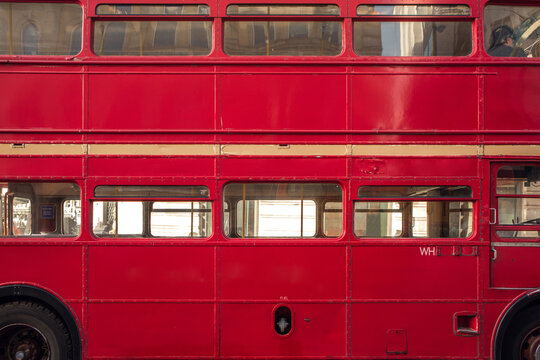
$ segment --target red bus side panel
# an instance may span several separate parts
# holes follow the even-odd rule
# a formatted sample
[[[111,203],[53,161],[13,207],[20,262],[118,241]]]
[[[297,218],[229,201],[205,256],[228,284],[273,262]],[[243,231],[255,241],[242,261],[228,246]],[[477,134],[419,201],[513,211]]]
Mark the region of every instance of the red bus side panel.
[[[540,77],[540,69],[536,66],[525,67],[520,65],[519,67],[491,67],[486,69],[490,74],[485,77],[485,128],[489,130],[538,130],[540,127],[538,120],[540,117],[540,106],[538,106],[538,95],[540,92],[540,84],[538,80]]]
[[[89,304],[88,333],[88,356],[115,357],[146,357],[150,358],[188,356],[211,356],[214,352],[214,305],[199,303],[93,303]]]
[[[83,293],[83,255],[81,246],[63,246],[45,245],[43,246],[2,246],[0,253],[0,283],[26,283],[38,286],[57,294],[65,301],[82,299]],[[48,239],[43,239],[44,243]]]
[[[113,130],[124,129],[150,130],[207,129],[214,129],[214,76],[210,74],[188,74],[174,73],[172,69],[146,68],[143,71],[151,73],[113,74],[102,73],[90,75],[89,84],[89,112],[90,116],[89,127],[93,129],[109,129]],[[201,72],[200,68],[192,68],[191,72]],[[191,69],[179,68],[184,72]]]
[[[35,74],[27,73],[0,74],[0,123],[0,129],[29,129],[33,128],[50,129],[78,130],[83,127],[82,118],[82,104],[83,100],[82,89],[82,75],[78,73],[73,73],[73,67],[68,68],[54,68],[60,73],[39,73]],[[70,69],[70,74],[62,71]],[[28,72],[28,68],[23,68]]]
[[[90,248],[88,270],[91,275],[89,279],[89,299],[212,299],[214,291],[214,249],[209,247],[170,247],[134,246],[105,246]]]

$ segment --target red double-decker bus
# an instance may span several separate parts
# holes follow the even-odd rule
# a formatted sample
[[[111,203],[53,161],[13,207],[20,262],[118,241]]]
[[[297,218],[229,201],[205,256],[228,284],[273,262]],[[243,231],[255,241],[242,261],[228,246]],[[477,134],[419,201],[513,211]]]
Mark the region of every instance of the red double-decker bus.
[[[329,1],[208,0],[202,1],[106,0],[0,1],[0,360],[131,359],[453,359],[540,360],[540,340],[540,2],[530,0],[369,0]]]

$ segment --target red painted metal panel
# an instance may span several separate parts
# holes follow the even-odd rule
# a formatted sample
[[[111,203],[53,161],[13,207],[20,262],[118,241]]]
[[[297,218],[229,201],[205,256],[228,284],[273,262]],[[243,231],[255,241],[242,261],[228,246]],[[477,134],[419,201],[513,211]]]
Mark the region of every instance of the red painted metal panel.
[[[491,355],[491,343],[493,332],[499,318],[502,314],[504,309],[508,303],[508,299],[507,301],[499,303],[488,303],[484,305],[484,317],[483,317],[485,333],[483,337],[483,355],[487,357]]]
[[[457,312],[468,311],[477,312],[476,304],[456,303],[427,303],[394,303],[390,304],[378,303],[352,304],[352,356],[360,356],[387,357],[387,330],[405,330],[407,339],[407,358],[419,356],[430,356],[435,358],[445,356],[461,356],[467,358],[477,357],[477,349],[479,340],[477,336],[470,337],[456,336],[453,331],[454,325],[453,315]]]
[[[77,157],[0,157],[0,176],[5,178],[36,177],[42,178],[47,177],[55,177],[63,179],[75,178],[79,178],[83,176],[83,171],[84,159]]]
[[[420,158],[402,157],[400,158],[389,158],[383,159],[372,158],[368,159],[358,158],[353,158],[353,162],[352,173],[354,177],[373,177],[377,176],[384,177],[413,177],[422,176],[440,178],[452,176],[453,177],[474,177],[478,176],[478,160],[475,158],[444,158],[436,157]]]
[[[89,76],[89,127],[94,130],[103,129],[117,130],[122,129],[154,130],[205,129],[210,130],[214,129],[214,76],[210,74],[196,74],[210,68],[183,68],[177,69],[148,67],[143,69],[133,69],[134,73],[126,73],[127,68],[117,69],[117,73],[94,73]]]
[[[235,74],[224,74],[220,76],[221,111],[222,125],[224,129],[237,129],[290,130],[314,129],[319,131],[324,130],[343,130],[347,128],[345,115],[346,105],[346,77],[338,73],[344,73],[344,67],[325,68],[323,72],[316,68],[305,69],[276,67],[259,69],[255,73],[251,67],[248,69],[234,69],[245,73]],[[339,74],[326,74],[333,71]]]
[[[88,270],[91,275],[89,279],[89,299],[209,299],[214,297],[214,252],[212,247],[161,247],[143,246],[104,246],[102,247],[89,247]]]
[[[150,358],[188,356],[213,356],[214,332],[214,305],[191,303],[187,304],[173,303],[91,303],[89,307],[88,328],[88,356],[119,357],[145,357]]]
[[[537,270],[540,257],[540,247],[521,246],[494,246],[496,253],[496,259],[491,264],[491,287],[516,288],[535,288],[540,287],[540,274]]]
[[[0,283],[29,283],[52,291],[57,294],[65,300],[81,299],[83,295],[82,290],[82,259],[82,249],[78,246],[56,246],[51,244],[40,246],[2,246],[0,253]],[[47,238],[42,240],[46,242]]]
[[[378,246],[376,247],[353,247],[352,286],[353,299],[475,299],[477,295],[476,271],[478,258],[474,256],[452,256],[452,246]],[[437,255],[438,250],[442,256]]]
[[[293,313],[293,332],[288,336],[280,336],[275,332],[274,327],[273,309],[278,304],[222,304],[221,309],[221,356],[281,356],[285,358],[293,356],[344,356],[346,352],[346,313],[344,304],[307,304],[299,303],[288,305]]]
[[[82,128],[82,110],[83,96],[82,75],[71,71],[67,73],[62,72],[66,69],[53,67],[49,73],[0,73],[0,124],[0,129],[65,129],[78,130]],[[27,67],[25,71],[31,71]]]
[[[203,177],[210,177],[215,176],[215,159],[210,157],[188,158],[169,158],[165,157],[145,158],[123,157],[92,158],[88,159],[88,176],[94,176],[119,177],[126,176],[130,177],[137,176],[169,177],[173,176],[184,177],[192,176]]]
[[[223,157],[220,162],[220,175],[227,178],[246,177],[286,177],[290,178],[303,179],[315,177],[340,178],[344,178],[347,173],[347,160],[343,158],[291,158],[281,157],[277,158],[265,157],[252,157],[248,158],[232,157]]]
[[[540,77],[540,68],[533,66],[525,66],[505,67],[499,66],[497,67],[488,67],[487,71],[492,74],[485,77],[485,128],[489,130],[539,130],[540,107],[538,105],[538,99],[540,92],[540,84],[538,80]]]
[[[416,68],[400,67],[392,68],[383,72],[378,69],[374,73],[372,68],[355,68],[352,80],[352,118],[354,130],[406,130],[410,129],[427,130],[478,130],[478,103],[477,76],[466,73],[474,73],[474,68],[454,68],[451,73],[445,70],[420,67]]]
[[[226,299],[344,299],[346,283],[346,255],[344,247],[318,247],[314,244],[313,247],[295,247],[275,246],[253,247],[225,247],[221,249],[221,265],[220,269],[221,285],[221,296]],[[332,281],[324,281],[324,279],[332,279]]]

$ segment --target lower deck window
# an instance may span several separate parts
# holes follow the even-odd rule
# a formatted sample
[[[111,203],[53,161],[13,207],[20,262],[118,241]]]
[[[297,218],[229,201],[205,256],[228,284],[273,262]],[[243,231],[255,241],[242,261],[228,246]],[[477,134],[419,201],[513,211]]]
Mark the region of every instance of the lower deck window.
[[[81,229],[81,212],[80,189],[76,184],[66,183],[39,183],[17,182],[0,183],[1,196],[0,201],[0,210],[2,225],[0,231],[0,236],[42,236],[46,237],[75,236],[79,234]]]
[[[211,202],[167,201],[158,202],[148,201],[94,201],[93,206],[93,233],[99,237],[170,237],[193,238],[204,238],[209,236],[212,230],[211,219]]]
[[[223,222],[223,228],[226,236],[233,238],[314,238],[337,237],[342,234],[343,223],[342,210],[343,205],[341,188],[335,184],[322,184],[272,183],[252,183],[250,184],[227,184],[223,191]]]
[[[396,201],[394,202],[355,202],[354,211],[354,232],[356,236],[361,237],[420,238],[424,237],[435,238],[466,238],[472,234],[472,202],[450,201]]]

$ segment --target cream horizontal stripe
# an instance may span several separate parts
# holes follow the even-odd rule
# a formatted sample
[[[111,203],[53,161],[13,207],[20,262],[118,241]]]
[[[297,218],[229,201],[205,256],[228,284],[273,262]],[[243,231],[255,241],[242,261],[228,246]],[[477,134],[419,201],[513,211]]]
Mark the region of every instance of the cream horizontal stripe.
[[[0,155],[83,155],[87,153],[87,145],[83,144],[0,144]]]
[[[88,154],[91,155],[208,155],[218,155],[219,151],[219,145],[205,144],[90,144],[88,147]]]
[[[422,156],[438,156],[442,155],[447,156],[476,156],[481,155],[481,145],[352,145],[352,155],[357,156],[361,156],[366,155],[371,156],[375,155],[384,156],[411,156],[415,155]]]
[[[255,156],[259,155],[268,156],[316,156],[320,155],[329,156],[345,156],[350,154],[350,145],[272,145],[247,145],[221,145],[221,155],[250,155]]]
[[[505,156],[540,156],[540,145],[484,145],[484,155],[489,156],[498,156],[496,155]]]
[[[540,156],[540,145],[464,145],[432,144],[404,144],[388,145],[378,144],[356,145],[301,145],[289,144],[285,145],[273,144],[178,144],[0,144],[0,155],[120,155],[157,156],[195,156],[199,155],[210,156],[333,156],[414,156]]]

